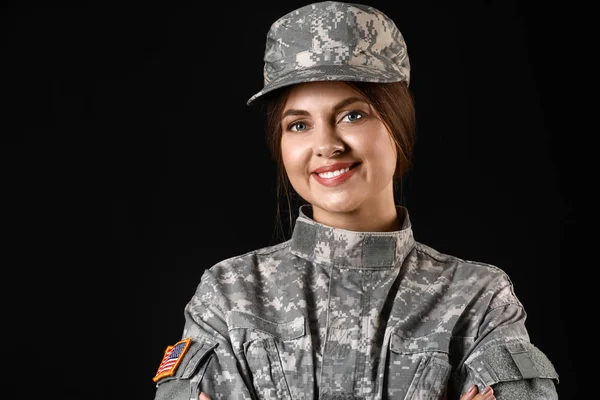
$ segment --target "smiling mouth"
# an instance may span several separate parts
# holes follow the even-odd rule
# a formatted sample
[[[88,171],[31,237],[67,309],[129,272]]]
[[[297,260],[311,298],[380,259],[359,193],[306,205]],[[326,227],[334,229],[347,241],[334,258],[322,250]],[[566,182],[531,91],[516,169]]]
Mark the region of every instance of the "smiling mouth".
[[[348,167],[336,171],[332,171],[319,174],[320,173],[312,173],[323,179],[332,179],[344,174],[353,169],[360,164],[360,162],[356,162]]]

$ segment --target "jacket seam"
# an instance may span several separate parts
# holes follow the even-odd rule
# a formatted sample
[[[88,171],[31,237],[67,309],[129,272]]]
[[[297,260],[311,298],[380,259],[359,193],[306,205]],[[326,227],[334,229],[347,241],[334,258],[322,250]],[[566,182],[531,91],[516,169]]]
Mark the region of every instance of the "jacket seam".
[[[521,309],[523,309],[523,306],[517,301],[508,301],[503,303],[502,303],[493,307],[494,308],[489,308],[487,311],[488,313],[500,308],[504,307],[508,305],[514,305]]]
[[[264,248],[251,250],[244,253],[232,256],[228,258],[223,259],[216,263],[211,266],[213,267],[248,256],[265,255],[271,254],[285,247],[288,247],[290,240],[271,246],[265,247]],[[205,277],[201,277],[201,281],[202,279]]]

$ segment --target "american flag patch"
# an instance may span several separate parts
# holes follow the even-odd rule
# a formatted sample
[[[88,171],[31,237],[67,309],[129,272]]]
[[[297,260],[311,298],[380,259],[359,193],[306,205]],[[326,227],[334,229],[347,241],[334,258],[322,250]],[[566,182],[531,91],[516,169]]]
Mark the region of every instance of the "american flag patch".
[[[187,351],[192,340],[188,338],[189,339],[184,339],[178,342],[172,346],[168,346],[163,357],[163,358],[153,379],[154,382],[156,382],[162,378],[169,376],[173,376],[183,357]]]

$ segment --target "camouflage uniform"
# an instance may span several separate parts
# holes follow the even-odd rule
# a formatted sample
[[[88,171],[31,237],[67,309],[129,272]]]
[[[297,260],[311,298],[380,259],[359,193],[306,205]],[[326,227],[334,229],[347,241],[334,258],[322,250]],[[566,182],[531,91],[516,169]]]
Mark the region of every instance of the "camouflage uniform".
[[[329,227],[312,220],[312,207],[301,206],[291,240],[222,261],[205,271],[195,294],[185,309],[186,322],[182,337],[191,339],[190,345],[171,375],[157,379],[156,400],[196,400],[202,390],[215,399],[283,399],[305,400],[322,399],[457,399],[473,382],[481,389],[492,384],[498,399],[556,399],[557,373],[548,358],[530,342],[525,325],[526,313],[515,295],[509,277],[497,267],[444,254],[414,240],[407,209],[397,206],[398,215],[403,221],[401,230],[393,232],[362,233]]]
[[[205,271],[196,292],[184,310],[186,321],[182,341],[168,347],[154,379],[157,384],[156,400],[196,400],[202,390],[214,399],[324,400],[331,399],[457,399],[474,382],[480,389],[493,384],[497,399],[556,399],[557,373],[546,356],[530,342],[524,323],[526,315],[507,275],[497,267],[442,254],[414,240],[407,209],[397,207],[404,226],[399,232],[360,233],[325,226],[312,220],[312,207],[303,205],[289,241],[225,260]],[[264,87],[248,100],[248,104],[274,90],[301,82],[330,80],[410,83],[410,66],[404,40],[393,21],[380,11],[365,5],[329,1],[306,5],[287,14],[273,23],[267,37],[264,59]]]

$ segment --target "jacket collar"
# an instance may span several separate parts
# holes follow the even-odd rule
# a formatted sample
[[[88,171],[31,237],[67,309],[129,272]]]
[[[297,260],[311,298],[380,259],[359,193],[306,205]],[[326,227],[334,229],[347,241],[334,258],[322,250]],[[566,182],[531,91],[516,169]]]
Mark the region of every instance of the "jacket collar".
[[[402,230],[390,232],[356,232],[328,226],[317,222],[312,219],[312,205],[302,205],[294,227],[291,242],[291,253],[312,262],[330,265],[342,268],[365,269],[384,269],[400,266],[414,245],[414,239],[408,212],[406,208],[396,205],[398,216],[402,221]]]

